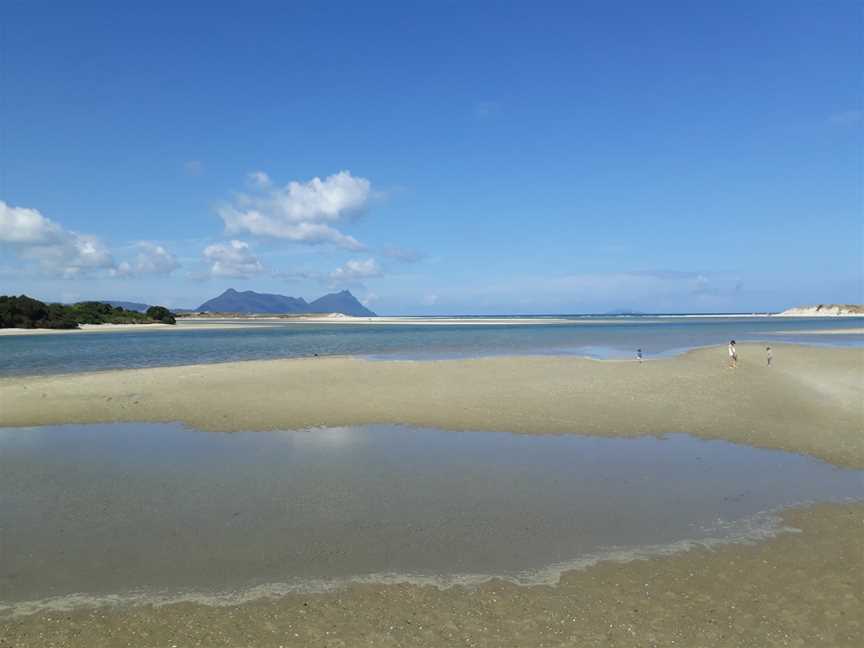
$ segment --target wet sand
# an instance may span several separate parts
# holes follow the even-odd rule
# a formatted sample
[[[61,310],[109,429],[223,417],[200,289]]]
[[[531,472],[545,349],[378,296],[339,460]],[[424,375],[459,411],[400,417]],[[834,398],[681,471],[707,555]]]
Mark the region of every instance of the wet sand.
[[[864,350],[774,344],[774,367],[765,367],[763,345],[741,344],[739,368],[728,369],[725,348],[698,349],[680,356],[637,363],[562,357],[493,358],[423,362],[400,361],[374,362],[353,358],[317,358],[243,362],[49,376],[0,378],[0,426],[28,426],[119,421],[182,422],[200,429],[214,431],[266,430],[389,423],[457,430],[487,430],[531,434],[586,434],[606,436],[631,436],[681,433],[809,454],[841,466],[864,468]]]
[[[653,646],[760,648],[787,646],[844,648],[860,645],[864,624],[864,553],[860,549],[864,504],[833,505],[787,510],[783,521],[791,530],[761,544],[728,546],[715,550],[697,549],[673,556],[621,563],[608,562],[564,574],[557,586],[520,586],[496,580],[476,587],[439,588],[413,585],[356,585],[328,594],[296,594],[227,606],[207,606],[193,603],[53,612],[0,620],[0,647],[9,648],[207,647],[404,646],[613,646],[617,648]]]

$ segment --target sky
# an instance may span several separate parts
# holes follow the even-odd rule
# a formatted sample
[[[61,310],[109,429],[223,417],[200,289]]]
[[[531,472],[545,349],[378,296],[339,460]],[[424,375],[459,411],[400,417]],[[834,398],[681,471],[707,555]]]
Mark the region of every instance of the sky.
[[[601,313],[621,309],[649,312],[740,312],[777,310],[806,303],[864,303],[864,227],[862,189],[864,138],[864,11],[858,1],[597,2],[156,2],[139,3],[0,0],[0,294],[27,294],[50,302],[113,298],[190,309],[230,287],[310,298],[345,288],[381,314]]]

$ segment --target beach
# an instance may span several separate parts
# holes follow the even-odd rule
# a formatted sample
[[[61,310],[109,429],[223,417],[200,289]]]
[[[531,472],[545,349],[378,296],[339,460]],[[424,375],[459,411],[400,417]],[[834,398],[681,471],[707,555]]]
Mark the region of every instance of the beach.
[[[864,626],[864,554],[860,551],[864,504],[856,499],[781,509],[774,526],[721,543],[692,542],[648,551],[608,553],[577,568],[566,567],[545,584],[521,583],[492,575],[462,585],[395,574],[300,591],[262,586],[213,597],[193,594],[136,600],[120,596],[89,600],[83,581],[81,596],[19,606],[17,613],[0,615],[0,646],[7,648],[54,647],[58,648],[196,646],[570,646],[855,646]],[[643,362],[555,356],[503,357],[425,361],[374,361],[353,357],[314,357],[0,378],[0,428],[80,424],[177,421],[228,440],[237,434],[269,436],[277,430],[301,430],[299,439],[322,440],[320,448],[342,447],[348,437],[340,426],[395,424],[437,429],[440,435],[508,433],[538,435],[644,438],[680,434],[813,457],[845,469],[864,469],[864,349],[774,344],[774,366],[766,367],[763,344],[741,344],[737,369],[728,368],[725,347],[709,347]],[[190,504],[200,517],[188,544],[219,556],[228,550],[230,512],[208,513]],[[100,455],[83,455],[70,475],[80,474],[84,511],[103,499],[84,469],[115,471],[125,483],[129,473]],[[327,491],[352,492],[324,470],[327,485],[309,504],[335,503]],[[174,559],[170,548],[178,540],[161,542],[167,553],[140,548],[154,560]],[[328,541],[326,550],[347,556],[361,547],[354,546]],[[399,484],[392,461],[379,467],[383,479]],[[422,538],[422,520],[398,537]],[[528,478],[521,461],[513,461],[513,480]],[[274,492],[266,485],[263,498],[248,499],[269,507]],[[684,491],[686,468],[668,475]],[[211,487],[192,487],[208,508]],[[0,586],[15,588],[15,574],[0,574]],[[345,446],[353,464],[374,466]],[[203,463],[201,470],[218,484],[226,482]],[[529,482],[503,481],[509,487],[523,493]],[[707,448],[703,469],[718,467]],[[63,561],[62,538],[50,550]],[[158,473],[152,479],[183,489]],[[251,465],[232,474],[244,481]],[[132,446],[119,439],[120,458]],[[601,509],[612,522],[618,510]],[[238,492],[237,512],[246,497]],[[376,490],[386,502],[390,492]]]
[[[179,325],[157,323],[143,324],[80,324],[78,329],[18,328],[6,328],[0,329],[0,336],[54,335],[71,335],[89,333],[145,332],[192,331],[239,328],[248,324],[249,320],[241,320],[236,322],[184,322]]]
[[[574,357],[487,358],[422,362],[402,361],[373,362],[349,357],[307,358],[140,369],[51,376],[0,378],[0,427],[124,421],[179,421],[198,429],[216,431],[265,430],[388,423],[457,430],[484,430],[531,434],[586,434],[602,436],[660,435],[674,432],[808,454],[845,467],[864,468],[864,426],[861,405],[864,394],[864,350],[776,344],[774,366],[765,367],[764,346],[742,343],[738,369],[728,369],[725,348],[705,348],[640,364],[632,361],[599,361]]]
[[[3,2],[0,72],[9,101],[0,101],[0,342],[0,648],[849,648],[864,645],[864,271],[861,232],[861,3],[488,3],[289,2],[192,4],[155,0],[139,7],[102,2]]]

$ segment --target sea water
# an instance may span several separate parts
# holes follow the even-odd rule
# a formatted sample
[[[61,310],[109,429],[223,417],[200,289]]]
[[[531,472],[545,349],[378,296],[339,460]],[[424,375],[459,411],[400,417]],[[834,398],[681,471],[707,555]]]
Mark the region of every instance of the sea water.
[[[569,354],[602,358],[631,358],[639,347],[646,358],[678,353],[695,347],[726,344],[730,338],[738,341],[793,342],[839,346],[863,346],[864,335],[854,333],[819,335],[794,332],[827,329],[862,329],[864,318],[670,317],[618,317],[601,319],[575,318],[564,324],[522,324],[518,325],[330,324],[326,325],[279,323],[257,324],[244,328],[183,330],[183,322],[171,331],[128,331],[49,335],[0,336],[0,376],[31,375],[278,358],[348,355],[387,360],[411,359],[416,360],[526,354]]]
[[[232,601],[286,591],[321,591],[353,582],[476,583],[495,576],[521,583],[555,583],[561,571],[603,560],[664,554],[692,547],[759,540],[785,531],[775,515],[779,507],[812,502],[864,499],[864,471],[841,469],[810,457],[678,435],[624,439],[577,436],[526,436],[487,432],[458,432],[397,426],[374,426],[245,433],[204,433],[174,424],[105,424],[0,429],[0,615],[87,604],[175,600]]]

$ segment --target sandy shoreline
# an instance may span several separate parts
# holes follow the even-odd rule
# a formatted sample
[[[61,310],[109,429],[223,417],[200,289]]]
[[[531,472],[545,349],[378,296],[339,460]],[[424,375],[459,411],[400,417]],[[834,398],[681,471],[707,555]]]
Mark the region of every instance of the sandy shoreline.
[[[775,366],[764,367],[762,345],[741,344],[738,370],[727,369],[724,348],[698,349],[676,357],[644,362],[611,362],[565,357],[491,358],[426,362],[395,361],[375,362],[345,357],[258,361],[0,379],[0,427],[120,421],[179,421],[202,430],[221,431],[289,429],[381,423],[395,423],[455,430],[489,430],[528,434],[588,434],[610,436],[662,435],[675,432],[809,454],[845,467],[864,468],[864,350],[775,345]]]
[[[380,316],[373,318],[343,316],[339,317],[329,316],[261,316],[247,317],[179,318],[176,325],[158,324],[104,324],[98,325],[82,324],[79,329],[32,329],[12,328],[0,329],[0,336],[46,335],[119,332],[192,331],[249,328],[296,324],[342,326],[346,325],[381,326],[498,326],[504,327],[614,324],[620,326],[633,326],[653,320],[662,321],[673,319],[712,319],[729,317],[761,319],[781,316],[759,315],[734,316],[720,315],[689,315],[685,316],[662,316],[626,319],[603,318],[569,319],[551,317],[545,318],[453,318],[397,317]],[[786,335],[851,334],[864,334],[864,328],[842,329],[843,328],[806,331],[778,331],[764,332],[765,335]]]
[[[0,329],[0,336],[51,335],[129,332],[151,332],[184,331],[244,328],[254,325],[250,322],[239,321],[235,322],[217,322],[211,323],[185,322],[175,325],[155,323],[149,324],[82,324],[79,329],[34,329],[12,328]]]
[[[855,335],[864,335],[864,328],[841,328],[839,329],[809,330],[799,331],[780,331],[766,332],[765,335],[832,335],[836,334]]]
[[[339,646],[607,646],[626,647],[659,646],[718,647],[831,646],[837,648],[857,646],[864,627],[862,608],[864,560],[860,542],[864,504],[828,504],[785,511],[782,522],[792,531],[755,545],[731,545],[714,550],[698,549],[667,557],[621,563],[608,562],[564,574],[556,586],[520,586],[497,580],[479,586],[442,588],[414,585],[354,585],[333,593],[291,594],[228,606],[210,606],[193,603],[40,612],[32,615],[0,620],[4,648],[87,648],[181,646],[283,648],[316,645]]]
[[[578,320],[550,317],[526,318],[512,317],[486,317],[480,318],[396,316],[359,317],[351,316],[330,316],[265,316],[243,317],[182,318],[186,321],[205,322],[209,321],[242,323],[267,322],[287,324],[331,324],[338,325],[353,324],[376,325],[439,325],[443,326],[464,325],[529,325],[572,324],[586,321],[599,322],[613,322],[613,319]]]

